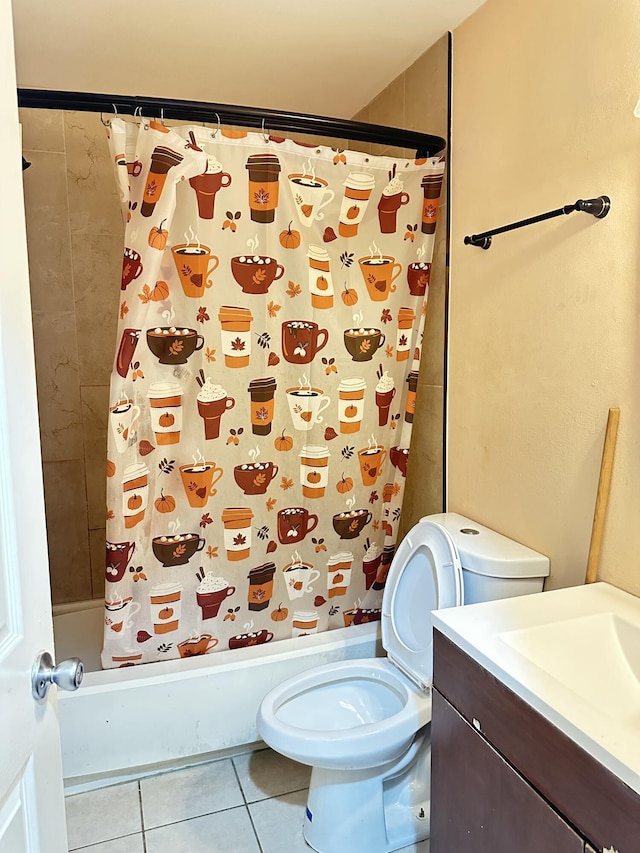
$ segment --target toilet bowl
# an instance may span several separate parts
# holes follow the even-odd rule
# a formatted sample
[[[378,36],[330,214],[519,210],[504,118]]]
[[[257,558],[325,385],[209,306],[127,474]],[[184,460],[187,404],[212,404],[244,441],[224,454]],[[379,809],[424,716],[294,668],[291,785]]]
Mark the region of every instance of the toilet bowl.
[[[258,725],[261,736],[283,755],[314,767],[358,770],[380,766],[399,759],[411,745],[417,731],[431,720],[431,697],[429,692],[419,691],[409,679],[385,658],[367,660],[347,660],[315,668],[300,676],[296,676],[284,682],[270,692],[261,705]]]
[[[485,540],[499,567],[503,596],[521,593],[504,582],[511,572],[519,579],[526,563],[523,552],[547,560],[540,555],[461,516],[440,513],[435,522],[428,517],[416,524],[398,547],[388,575],[382,599],[382,642],[387,658],[350,660],[318,667],[291,678],[272,689],[261,703],[256,724],[263,740],[281,754],[312,767],[304,827],[304,839],[319,853],[388,853],[430,836],[430,740],[432,660],[431,611],[463,604],[463,565],[454,535],[466,532],[475,534],[473,552],[477,568]],[[548,574],[541,562],[534,561],[538,572]],[[485,531],[480,543],[477,536]]]

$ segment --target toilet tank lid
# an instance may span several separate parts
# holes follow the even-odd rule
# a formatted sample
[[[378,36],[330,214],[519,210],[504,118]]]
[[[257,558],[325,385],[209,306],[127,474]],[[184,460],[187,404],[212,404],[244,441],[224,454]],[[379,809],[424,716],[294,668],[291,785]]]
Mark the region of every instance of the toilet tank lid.
[[[462,568],[473,573],[496,578],[542,578],[549,575],[550,566],[548,557],[460,514],[448,512],[427,516],[420,520],[431,520],[445,527],[453,539],[459,553]]]

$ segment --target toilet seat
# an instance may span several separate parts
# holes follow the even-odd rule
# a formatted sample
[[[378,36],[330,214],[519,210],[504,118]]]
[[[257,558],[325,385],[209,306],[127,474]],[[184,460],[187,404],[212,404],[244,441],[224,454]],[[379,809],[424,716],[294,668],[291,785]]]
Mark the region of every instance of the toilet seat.
[[[417,731],[431,720],[431,695],[427,689],[432,677],[432,631],[430,610],[452,606],[462,603],[462,573],[458,553],[449,533],[439,524],[423,520],[413,527],[398,549],[389,571],[382,602],[382,636],[387,658],[343,661],[314,668],[285,681],[270,691],[261,704],[258,715],[258,729],[263,739],[284,755],[314,767],[351,769],[370,768],[398,759],[410,745]]]
[[[431,611],[461,605],[463,598],[462,568],[456,546],[449,532],[439,523],[422,519],[407,534],[397,550],[391,565],[384,591],[382,606],[382,642],[390,661],[409,677],[421,690],[431,684],[433,671]]]

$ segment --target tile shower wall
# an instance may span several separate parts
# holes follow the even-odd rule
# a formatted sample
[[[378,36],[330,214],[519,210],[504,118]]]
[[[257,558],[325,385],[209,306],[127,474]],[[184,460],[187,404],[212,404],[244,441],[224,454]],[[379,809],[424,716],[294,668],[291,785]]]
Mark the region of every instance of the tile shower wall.
[[[106,417],[110,368],[114,350],[119,293],[118,287],[124,229],[100,116],[83,113],[22,109],[23,153],[33,166],[24,173],[24,185],[31,292],[52,596],[54,604],[102,596],[104,587]]]
[[[24,155],[33,165],[24,174],[24,185],[41,436],[52,595],[54,604],[102,597],[104,592],[106,435],[110,368],[114,352],[124,227],[100,117],[91,113],[20,109]],[[444,326],[446,283],[446,205],[442,202],[436,235],[416,416],[425,426],[414,431],[413,466],[408,477],[401,535],[422,515],[442,510],[444,371]],[[448,36],[444,36],[355,116],[355,120],[404,127],[447,137],[448,69]],[[341,145],[340,141],[314,137],[316,144]],[[371,154],[391,153],[391,149],[371,145]],[[367,145],[353,144],[354,148],[367,150]]]
[[[444,427],[445,326],[446,298],[448,284],[446,174],[436,233],[419,382],[415,418],[422,426],[412,432],[411,463],[407,477],[400,535],[406,533],[423,515],[443,511]],[[353,118],[360,121],[399,127],[437,135],[446,139],[448,135],[449,40],[448,33],[440,39],[357,114]],[[374,144],[370,153],[391,155],[393,150]]]

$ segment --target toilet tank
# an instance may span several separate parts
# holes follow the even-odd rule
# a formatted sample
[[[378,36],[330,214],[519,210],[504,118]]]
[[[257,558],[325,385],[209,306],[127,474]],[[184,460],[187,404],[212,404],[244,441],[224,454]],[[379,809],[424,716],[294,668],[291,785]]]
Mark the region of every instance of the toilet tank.
[[[440,513],[424,517],[442,525],[451,535],[459,552],[464,584],[464,604],[475,603],[523,595],[542,591],[545,578],[549,575],[549,558],[470,519],[456,513]]]

